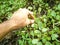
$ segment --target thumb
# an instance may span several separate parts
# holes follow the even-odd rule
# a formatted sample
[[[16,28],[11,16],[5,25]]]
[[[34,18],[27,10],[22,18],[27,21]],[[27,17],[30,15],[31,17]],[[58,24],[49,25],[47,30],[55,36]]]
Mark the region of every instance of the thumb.
[[[28,25],[34,23],[34,20],[30,19],[27,19],[26,24]]]
[[[30,24],[34,23],[34,20],[30,20]]]

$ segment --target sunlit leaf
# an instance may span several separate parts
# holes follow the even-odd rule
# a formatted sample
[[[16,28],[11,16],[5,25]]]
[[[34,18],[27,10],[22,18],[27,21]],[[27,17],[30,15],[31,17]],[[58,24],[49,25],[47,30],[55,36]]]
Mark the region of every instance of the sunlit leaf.
[[[56,40],[58,36],[57,34],[53,34],[51,35],[52,39],[52,40]]]
[[[44,28],[43,27],[42,32],[44,32],[48,31],[48,28]]]
[[[42,42],[38,42],[37,45],[43,45]]]
[[[32,44],[37,44],[38,43],[38,39],[33,39],[32,42]]]
[[[60,4],[58,4],[58,10],[60,10]]]
[[[56,12],[55,11],[51,11],[51,16],[56,17]]]
[[[53,45],[49,42],[45,42],[47,43],[44,45]]]

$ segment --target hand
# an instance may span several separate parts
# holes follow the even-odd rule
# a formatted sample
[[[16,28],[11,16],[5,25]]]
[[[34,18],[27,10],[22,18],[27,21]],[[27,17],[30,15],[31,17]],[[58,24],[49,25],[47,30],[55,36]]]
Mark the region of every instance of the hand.
[[[32,12],[24,8],[23,9],[19,8],[21,9],[17,9],[19,10],[15,12],[14,13],[11,18],[10,20],[13,20],[10,22],[12,22],[14,26],[13,25],[13,29],[15,29],[26,26],[26,25],[34,23],[34,19],[33,14]],[[33,18],[31,19],[27,18],[30,16],[30,18]]]

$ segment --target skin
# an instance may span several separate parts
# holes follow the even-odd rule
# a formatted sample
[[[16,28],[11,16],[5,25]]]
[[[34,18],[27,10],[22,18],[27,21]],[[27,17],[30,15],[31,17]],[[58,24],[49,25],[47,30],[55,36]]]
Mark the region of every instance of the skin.
[[[21,8],[19,9],[15,12],[13,13],[12,17],[8,20],[0,24],[0,40],[6,36],[7,34],[15,29],[21,28],[30,24],[34,23],[34,19],[33,14],[32,12],[24,8],[22,10]],[[29,17],[28,18],[28,16],[29,16]],[[32,19],[29,19],[30,18]]]

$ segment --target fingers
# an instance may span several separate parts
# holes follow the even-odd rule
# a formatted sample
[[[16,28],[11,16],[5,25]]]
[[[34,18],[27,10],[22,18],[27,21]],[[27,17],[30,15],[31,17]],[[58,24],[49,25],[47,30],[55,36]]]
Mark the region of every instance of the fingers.
[[[34,23],[34,20],[30,20],[30,24]]]
[[[32,12],[28,10],[28,14],[29,12],[28,17],[28,18],[33,19],[34,19],[33,12]]]
[[[26,12],[26,13],[28,17],[27,24],[31,24],[34,23],[34,19],[33,12],[32,12],[25,8],[21,9],[25,12]]]
[[[34,16],[30,14],[28,16],[29,19],[34,19]]]
[[[27,25],[34,23],[34,20],[27,19],[26,22]]]
[[[33,12],[32,12],[25,8],[21,9],[18,9],[21,11],[25,14],[27,15],[26,25],[28,25],[34,23],[34,19]]]
[[[28,18],[33,19],[34,19],[33,12],[32,12],[25,8],[21,9],[23,8],[20,8],[19,11],[21,11],[25,13],[28,17]]]
[[[15,12],[14,13],[13,15],[16,16],[14,15],[18,15],[21,16],[19,14],[21,13],[27,16],[27,18],[32,19],[34,19],[33,12],[32,12],[25,8],[21,8],[19,9]]]

